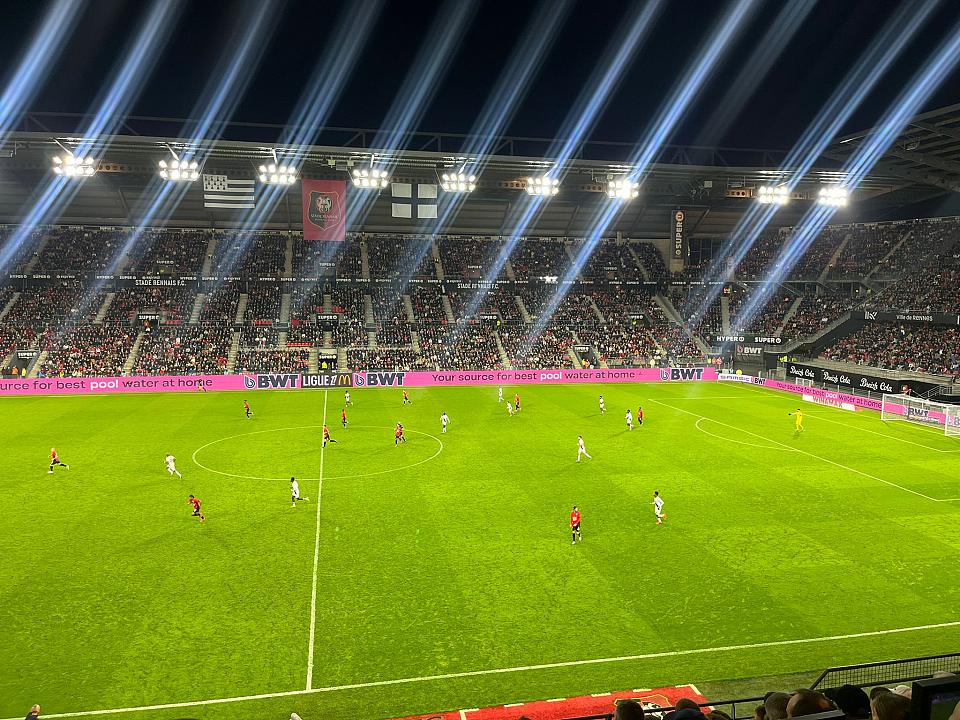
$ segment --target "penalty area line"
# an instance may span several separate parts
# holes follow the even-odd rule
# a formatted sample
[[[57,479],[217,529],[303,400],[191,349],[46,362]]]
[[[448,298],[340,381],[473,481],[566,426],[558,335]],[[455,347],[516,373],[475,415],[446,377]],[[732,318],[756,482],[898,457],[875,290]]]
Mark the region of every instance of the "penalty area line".
[[[203,706],[307,695],[332,692],[493,675],[572,667],[737,651],[840,641],[954,627],[960,626],[960,620],[932,624],[854,633],[721,646],[559,662],[403,678],[253,695],[121,708],[63,713],[44,713],[44,719],[95,716]],[[20,720],[20,716],[1,720]]]
[[[312,690],[314,662],[314,650],[316,626],[317,592],[317,583],[320,535],[321,504],[323,483],[323,469],[324,465],[325,441],[321,439],[321,447],[316,510],[315,546],[313,562],[309,640],[306,680],[306,691]],[[328,390],[324,390],[323,420],[321,425],[326,426]]]
[[[801,449],[792,447],[784,443],[766,437],[745,429],[741,428],[665,403],[652,399],[651,401],[658,404],[703,420],[707,420],[734,430],[738,432],[744,433],[793,451],[860,475],[884,484],[907,492],[934,502],[944,502],[940,500],[857,469]]]

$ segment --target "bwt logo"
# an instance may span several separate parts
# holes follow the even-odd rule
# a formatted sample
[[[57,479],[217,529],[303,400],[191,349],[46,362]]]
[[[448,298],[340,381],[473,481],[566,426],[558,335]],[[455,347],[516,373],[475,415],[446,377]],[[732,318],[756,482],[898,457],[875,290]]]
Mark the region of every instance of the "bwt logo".
[[[365,373],[354,373],[353,380],[354,386],[359,387],[367,386],[376,387],[395,387],[402,386],[406,372],[367,372]]]
[[[299,374],[261,374],[259,375],[244,375],[244,386],[248,389],[273,389],[298,388]]]
[[[669,373],[669,380],[702,380],[703,368],[670,368]],[[664,379],[665,372],[666,371],[661,371],[661,378]]]

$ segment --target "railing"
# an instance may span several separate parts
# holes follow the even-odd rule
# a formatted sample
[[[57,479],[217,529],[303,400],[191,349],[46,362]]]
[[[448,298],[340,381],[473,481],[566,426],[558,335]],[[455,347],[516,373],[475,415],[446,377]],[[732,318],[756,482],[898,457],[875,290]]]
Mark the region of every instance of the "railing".
[[[821,388],[825,390],[863,397],[881,401],[886,393],[841,385],[821,382],[810,379],[788,377],[781,367],[777,372],[768,372],[768,376],[798,385]],[[952,397],[960,394],[960,386],[954,385],[938,386],[932,390],[936,391],[930,396],[947,397]]]
[[[861,686],[888,685],[904,683],[930,677],[937,671],[960,672],[960,653],[946,654],[907,659],[843,666],[825,669],[811,685],[811,689],[821,687],[838,687],[845,684]]]
[[[814,366],[843,371],[869,374],[899,382],[915,380],[930,383],[947,385],[950,381],[950,376],[910,371],[892,370],[880,367],[856,364],[851,362],[834,360],[817,356],[813,357],[801,358],[798,362]]]
[[[810,689],[833,688],[846,684],[865,687],[906,683],[931,677],[936,672],[960,672],[960,652],[923,657],[834,667],[825,670],[810,684]],[[734,720],[746,720],[754,717],[754,708],[764,702],[764,696],[725,700],[720,700],[699,704],[700,709],[710,708],[723,711]],[[658,708],[651,709],[645,708],[645,716],[653,716],[660,719],[677,708],[672,707]],[[568,720],[613,720],[614,712],[576,717]]]

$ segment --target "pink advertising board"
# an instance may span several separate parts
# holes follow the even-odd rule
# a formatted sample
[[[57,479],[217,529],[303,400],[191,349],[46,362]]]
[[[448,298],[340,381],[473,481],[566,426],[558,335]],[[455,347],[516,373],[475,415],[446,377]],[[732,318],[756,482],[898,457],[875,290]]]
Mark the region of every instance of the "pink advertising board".
[[[803,386],[781,381],[767,379],[761,384],[765,387],[804,395],[809,395],[833,403],[844,402],[862,408],[880,411],[882,406],[880,398],[871,398],[831,391],[816,387]]]
[[[147,392],[198,392],[199,385],[208,390],[235,390],[252,389],[245,384],[244,379],[252,376],[236,375],[193,375],[191,376],[149,376],[61,378],[57,377],[33,378],[0,378],[0,397],[16,395],[64,395]]]
[[[388,373],[370,371],[353,374],[353,386],[399,385],[410,387],[487,385],[530,385],[588,383],[689,381],[716,380],[717,376],[714,368],[642,368],[586,369],[503,370]]]
[[[784,382],[772,380],[763,380],[763,386],[796,393],[809,395],[826,400],[830,403],[843,402],[852,404],[858,407],[882,411],[882,401],[878,398],[869,398],[812,387],[800,386]],[[909,415],[911,421],[942,427],[947,423],[947,417],[945,413],[933,409],[907,407],[896,403],[888,402],[886,412],[898,415]]]
[[[45,395],[68,395],[151,392],[187,392],[216,391],[316,389],[377,387],[414,387],[492,385],[519,385],[626,382],[706,381],[718,379],[713,368],[640,368],[636,369],[599,369],[579,370],[569,369],[430,372],[399,372],[385,371],[337,372],[316,374],[272,373],[225,375],[149,376],[64,378],[0,378],[0,396]]]
[[[832,405],[838,405],[842,403],[850,404],[860,408],[870,409],[880,411],[882,406],[881,400],[827,390],[818,387],[798,385],[792,383],[740,374],[720,373],[717,380],[728,382],[746,383],[797,394],[811,396]]]

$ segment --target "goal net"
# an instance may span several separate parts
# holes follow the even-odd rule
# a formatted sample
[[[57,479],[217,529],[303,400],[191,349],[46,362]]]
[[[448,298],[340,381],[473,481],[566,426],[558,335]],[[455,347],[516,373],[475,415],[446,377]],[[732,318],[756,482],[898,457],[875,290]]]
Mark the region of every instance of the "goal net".
[[[948,407],[945,418],[945,433],[947,436],[960,437],[960,405],[952,405]]]
[[[946,436],[960,436],[960,406],[936,402],[902,394],[884,394],[882,398],[881,416],[883,421],[902,421],[939,428],[943,427]]]

